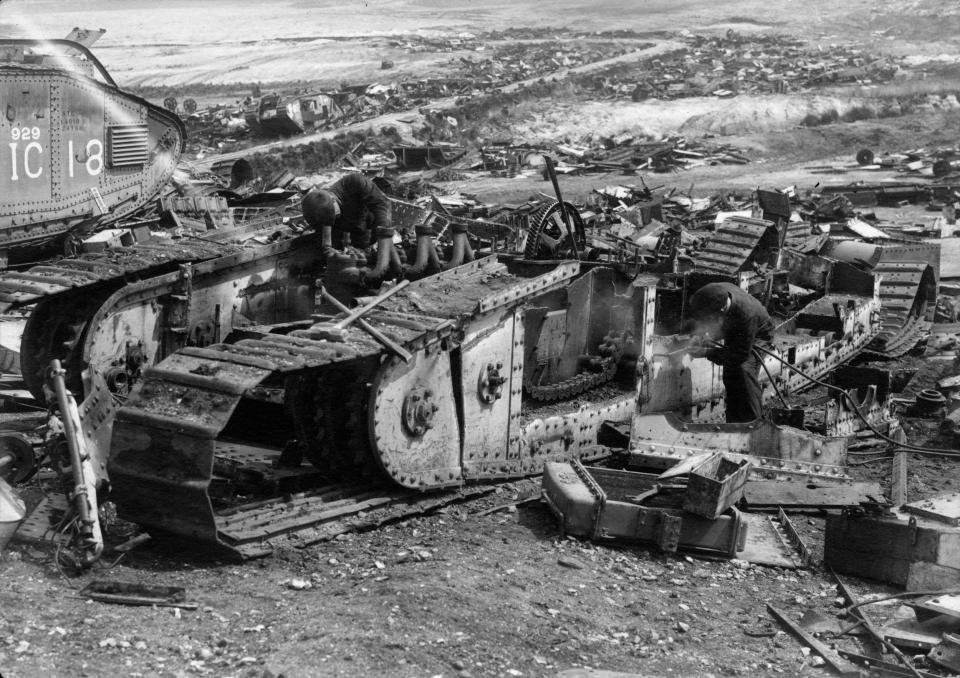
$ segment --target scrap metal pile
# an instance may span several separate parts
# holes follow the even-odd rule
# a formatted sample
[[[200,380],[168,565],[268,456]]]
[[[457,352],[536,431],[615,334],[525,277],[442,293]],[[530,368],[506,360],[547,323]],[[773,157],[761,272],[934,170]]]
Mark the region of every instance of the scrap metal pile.
[[[34,169],[39,139],[71,143],[55,119],[29,135],[22,152],[23,185],[53,196],[38,208],[8,201],[0,227],[17,246],[30,231],[45,245],[57,235],[70,254],[29,268],[0,272],[0,309],[27,312],[20,357],[24,386],[50,410],[0,432],[0,501],[11,507],[9,485],[25,481],[48,456],[68,491],[44,500],[20,528],[20,537],[42,540],[59,525],[77,526],[57,539],[81,566],[97,560],[104,546],[97,505],[110,499],[121,516],[151,533],[179,536],[245,559],[271,553],[283,539],[308,544],[489,491],[500,482],[542,474],[544,496],[566,533],[601,541],[619,539],[791,568],[809,565],[810,554],[788,517],[789,510],[825,507],[845,510],[827,523],[825,558],[839,571],[865,574],[912,588],[955,584],[956,497],[912,504],[850,476],[851,443],[902,439],[894,370],[855,362],[902,357],[928,337],[946,267],[939,239],[913,237],[846,209],[905,189],[846,187],[798,197],[795,190],[701,197],[640,185],[598,187],[582,206],[562,199],[552,156],[541,157],[557,198],[536,197],[520,205],[486,205],[434,194],[391,202],[396,238],[384,235],[371,250],[345,249],[323,258],[315,236],[305,226],[292,174],[256,181],[248,162],[217,168],[231,182],[169,180],[182,145],[182,129],[164,112],[82,73],[26,68],[23,57],[0,69],[0,77],[39,88],[53,77],[69,91],[102,93],[140,122],[118,125],[94,107],[88,154],[111,140],[90,183],[48,185]],[[694,354],[683,330],[693,292],[716,280],[734,283],[764,303],[777,325],[764,354],[761,379],[771,418],[744,424],[719,424],[727,406],[720,367]],[[924,391],[908,406],[922,412],[946,410],[948,395]],[[956,605],[942,600],[922,603],[955,625]],[[943,181],[916,194],[953,198],[957,188]],[[402,148],[406,162],[430,162],[430,155]],[[870,455],[902,466],[904,459],[874,448]],[[889,554],[880,533],[896,535],[896,553]],[[142,192],[128,195],[134,177]],[[62,167],[45,174],[63,180]]]
[[[65,382],[79,400],[80,425],[98,487],[118,503],[121,515],[151,530],[178,533],[245,557],[267,553],[283,534],[320,540],[348,527],[351,516],[374,505],[399,515],[474,492],[492,480],[538,474],[547,462],[569,463],[610,453],[601,439],[604,421],[634,422],[628,451],[650,468],[702,451],[703,441],[679,442],[666,428],[650,438],[648,419],[673,411],[691,420],[713,421],[723,413],[723,390],[715,365],[686,355],[683,337],[676,336],[688,296],[708,280],[732,280],[753,291],[782,316],[765,377],[772,392],[795,394],[810,385],[782,366],[789,362],[819,379],[871,347],[886,333],[906,345],[926,305],[916,301],[902,316],[881,313],[884,287],[875,273],[886,255],[909,259],[911,247],[889,244],[874,258],[831,256],[783,249],[787,222],[731,215],[709,230],[665,226],[686,201],[670,201],[653,191],[609,187],[596,192],[593,212],[550,200],[497,223],[453,215],[435,199],[423,206],[393,201],[404,268],[391,272],[397,281],[372,300],[351,272],[371,262],[345,257],[327,263],[320,316],[314,306],[317,253],[310,234],[300,235],[295,193],[278,200],[276,207],[230,207],[224,198],[165,199],[154,225],[128,231],[141,242],[127,244],[119,232],[104,249],[0,277],[5,306],[34,305],[24,336],[24,380],[38,399],[49,399],[45,366],[54,358],[63,365]],[[751,463],[791,476],[844,479],[844,443],[768,446],[784,456],[751,456]],[[891,300],[928,292],[921,278],[890,289]],[[826,435],[848,434],[851,420],[835,413]],[[363,311],[337,316],[354,298]],[[888,412],[879,406],[873,422],[889,424]],[[769,537],[772,525],[753,528]],[[730,201],[705,201],[718,209]]]
[[[445,97],[465,99],[492,92],[505,85],[546,75],[552,72],[615,57],[637,48],[637,39],[631,35],[587,34],[550,30],[497,32],[441,44],[429,38],[410,39],[406,43],[393,45],[412,53],[428,50],[466,54],[451,61],[454,73],[444,77],[413,78],[408,76],[385,81],[314,90],[263,93],[256,85],[249,95],[233,103],[198,107],[195,98],[186,98],[181,102],[171,95],[166,98],[167,108],[182,114],[190,134],[189,153],[194,154],[216,149],[222,152],[241,148],[250,143],[252,137],[289,136],[356,123],[387,113],[418,108]],[[392,68],[391,62],[385,62],[385,70]]]
[[[404,47],[412,52],[434,49],[462,52],[450,63],[458,72],[442,78],[409,78],[323,89],[260,93],[259,88],[234,104],[197,108],[195,99],[167,98],[170,109],[182,114],[190,131],[189,154],[201,156],[213,150],[228,152],[250,146],[256,136],[295,135],[325,129],[333,129],[387,113],[420,108],[427,116],[438,115],[419,132],[418,140],[427,145],[442,141],[462,141],[460,134],[485,115],[477,115],[487,106],[505,107],[529,95],[543,96],[547,83],[522,84],[510,95],[501,94],[500,88],[580,66],[618,57],[642,48],[641,36],[628,32],[596,34],[548,31],[510,31],[466,38],[453,45],[433,45],[426,37]],[[901,66],[889,58],[877,58],[861,50],[843,46],[815,47],[782,35],[741,35],[731,31],[726,37],[676,36],[688,46],[656,58],[615,63],[580,74],[575,71],[564,76],[579,95],[595,99],[629,97],[635,101],[703,96],[729,97],[741,94],[797,92],[841,84],[879,84],[893,79]],[[624,145],[591,148],[593,164],[610,164],[633,171],[643,168],[667,172],[702,161],[740,163],[747,160],[733,149],[684,147],[682,140],[648,140],[650,144],[663,142],[670,148],[645,148],[639,140],[628,156]],[[456,97],[454,105],[434,111],[434,101]],[[573,153],[578,163],[584,157]]]
[[[637,139],[632,134],[623,134],[615,137],[606,137],[585,145],[571,144],[514,144],[507,142],[482,147],[476,151],[467,151],[464,158],[448,164],[448,171],[458,172],[460,179],[486,174],[494,176],[538,176],[544,173],[543,156],[548,154],[557,158],[556,172],[563,174],[609,173],[614,170],[631,176],[641,170],[655,172],[675,172],[699,166],[722,164],[745,164],[750,161],[741,151],[729,145],[689,140],[679,136],[657,141]]]
[[[723,37],[686,36],[687,47],[644,64],[642,72],[635,68],[613,67],[598,73],[579,77],[579,82],[586,87],[592,87],[597,94],[631,98],[635,101],[650,99],[672,99],[696,96],[730,97],[739,94],[767,94],[803,91],[832,84],[852,83],[873,84],[890,81],[901,68],[891,57],[876,57],[860,49],[837,45],[824,48],[813,48],[789,36],[741,34],[731,30]]]

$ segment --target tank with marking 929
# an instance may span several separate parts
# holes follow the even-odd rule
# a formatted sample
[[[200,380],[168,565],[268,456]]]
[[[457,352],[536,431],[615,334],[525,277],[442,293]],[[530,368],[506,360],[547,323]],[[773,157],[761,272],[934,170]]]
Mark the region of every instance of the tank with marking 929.
[[[0,263],[25,261],[59,245],[72,228],[93,229],[131,214],[156,197],[170,178],[185,146],[185,129],[181,120],[172,112],[119,89],[107,71],[87,47],[69,40],[1,39],[0,44],[0,244]]]

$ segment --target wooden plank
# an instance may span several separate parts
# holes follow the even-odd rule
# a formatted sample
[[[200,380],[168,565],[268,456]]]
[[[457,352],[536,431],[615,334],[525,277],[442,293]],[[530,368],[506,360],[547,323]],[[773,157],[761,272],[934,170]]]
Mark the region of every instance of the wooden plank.
[[[891,484],[891,503],[895,506],[901,506],[907,502],[907,464],[908,460],[906,451],[898,450],[894,455],[892,463]]]

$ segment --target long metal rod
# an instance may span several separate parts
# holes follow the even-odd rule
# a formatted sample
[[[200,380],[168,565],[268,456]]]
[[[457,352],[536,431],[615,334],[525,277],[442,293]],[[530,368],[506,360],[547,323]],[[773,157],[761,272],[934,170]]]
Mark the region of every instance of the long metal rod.
[[[371,311],[387,299],[410,284],[410,280],[404,280],[379,295],[363,306],[353,310],[348,316],[336,322],[334,326],[340,330],[348,326],[356,320]]]
[[[872,638],[894,655],[904,666],[904,670],[917,678],[922,678],[921,673],[904,654],[901,650],[886,638],[862,609],[855,607],[859,602],[846,584],[831,567],[831,572],[837,584],[838,588],[850,607],[850,614],[857,620],[861,622]]]
[[[905,667],[889,663],[870,657],[847,651],[841,649],[837,652],[844,658],[855,662],[862,665],[873,673],[881,672],[887,675],[900,676],[919,676],[919,678],[942,678],[940,675],[925,671],[917,670],[913,673]]]
[[[357,318],[356,324],[385,347],[401,358],[404,362],[409,363],[412,359],[412,354],[361,318]],[[352,311],[340,301],[330,294],[325,288],[321,288],[322,297],[341,311],[349,314]]]
[[[571,245],[576,259],[580,260],[580,253],[577,245],[572,222],[568,214],[562,197],[558,180],[552,158],[548,155],[544,155],[544,160],[548,175],[551,181],[559,204],[559,208],[562,220],[567,230]]]
[[[103,541],[97,511],[97,499],[89,457],[82,448],[81,433],[78,429],[79,423],[79,414],[76,403],[67,390],[64,378],[65,372],[59,360],[53,359],[50,365],[50,369],[70,458],[74,487],[71,498],[77,510],[85,565],[89,566],[99,559],[103,549]]]
[[[825,644],[807,632],[772,605],[767,604],[768,611],[794,635],[800,639],[816,652],[841,675],[848,676],[857,676],[861,673],[859,668],[852,663],[844,659]]]

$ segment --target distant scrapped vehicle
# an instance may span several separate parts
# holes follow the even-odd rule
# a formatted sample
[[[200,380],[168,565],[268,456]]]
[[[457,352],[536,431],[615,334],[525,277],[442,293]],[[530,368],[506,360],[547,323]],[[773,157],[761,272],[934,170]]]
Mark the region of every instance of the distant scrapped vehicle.
[[[344,111],[332,94],[319,93],[290,97],[284,97],[275,93],[262,96],[257,104],[249,110],[246,118],[249,125],[259,127],[261,132],[268,135],[291,136],[322,127],[325,124],[334,122],[344,117]]]
[[[0,264],[28,261],[47,249],[58,247],[73,228],[88,231],[132,214],[157,196],[170,178],[184,149],[185,129],[180,119],[172,112],[121,90],[86,45],[70,40],[1,39],[0,44],[0,162]]]

